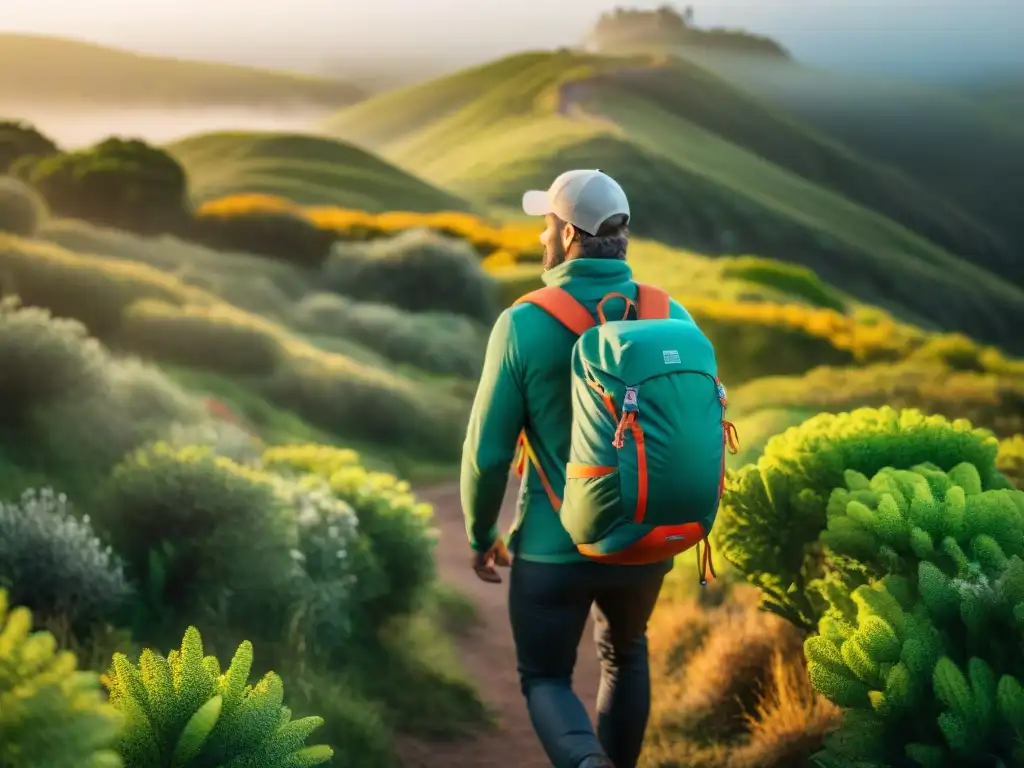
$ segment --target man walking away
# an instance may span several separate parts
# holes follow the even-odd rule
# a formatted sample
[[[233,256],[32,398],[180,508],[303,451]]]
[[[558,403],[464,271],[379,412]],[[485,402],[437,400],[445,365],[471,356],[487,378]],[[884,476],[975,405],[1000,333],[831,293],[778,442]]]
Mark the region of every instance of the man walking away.
[[[683,307],[656,288],[636,284],[626,260],[630,209],[624,192],[614,180],[599,170],[576,170],[560,175],[547,191],[527,192],[523,201],[525,213],[545,216],[543,281],[547,286],[503,312],[493,327],[464,445],[461,494],[475,573],[486,581],[501,582],[494,565],[510,565],[509,609],[521,684],[533,726],[555,768],[635,768],[651,707],[646,628],[674,554],[705,538],[715,515],[684,525],[639,524],[666,505],[662,479],[678,469],[691,487],[694,479],[658,451],[658,437],[644,407],[648,391],[681,384],[658,368],[643,386],[616,390],[615,376],[603,377],[587,359],[586,344],[616,344],[615,334],[623,338],[616,354],[591,354],[589,360],[630,359],[626,335],[645,324],[613,320],[661,316],[645,326],[684,340],[656,355],[658,365],[680,365],[679,345],[692,336],[715,384],[700,379],[700,413],[724,413],[724,388],[719,389],[710,346]],[[591,611],[602,672],[596,733],[571,684],[579,641]],[[507,548],[497,529],[498,515],[517,448],[524,478]],[[707,461],[718,493],[721,453],[709,442]],[[591,418],[592,430],[580,421],[591,401],[609,409]],[[610,520],[609,501],[629,507],[629,520]],[[591,330],[574,349],[579,335],[599,323],[612,337]],[[632,347],[643,350],[642,338],[636,336]],[[721,441],[723,419],[712,439]]]

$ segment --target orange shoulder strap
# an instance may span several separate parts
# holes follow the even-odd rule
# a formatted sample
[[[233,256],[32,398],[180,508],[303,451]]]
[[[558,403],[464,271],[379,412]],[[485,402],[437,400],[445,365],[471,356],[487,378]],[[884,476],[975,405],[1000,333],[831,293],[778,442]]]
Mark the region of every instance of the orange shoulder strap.
[[[670,298],[668,293],[660,287],[643,283],[637,283],[638,289],[638,319],[666,319],[670,317]]]
[[[528,303],[537,306],[550,315],[575,334],[579,335],[595,325],[595,320],[587,309],[562,288],[555,286],[549,286],[528,293],[517,300],[515,305]]]

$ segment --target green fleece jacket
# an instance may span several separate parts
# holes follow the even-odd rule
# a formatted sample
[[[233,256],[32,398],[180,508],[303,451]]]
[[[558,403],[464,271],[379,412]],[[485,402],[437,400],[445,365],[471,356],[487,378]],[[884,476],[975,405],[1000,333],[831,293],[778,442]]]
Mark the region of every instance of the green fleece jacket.
[[[498,538],[498,518],[520,431],[525,427],[527,436],[557,494],[564,488],[571,429],[570,354],[577,337],[536,305],[524,304],[504,310],[492,329],[464,444],[461,477],[461,498],[470,544],[477,551],[487,551]],[[517,557],[540,562],[563,563],[587,561],[577,550],[550,503],[536,472],[528,468],[520,491],[517,514],[509,535],[509,546]],[[617,292],[635,300],[637,291],[628,263],[616,260],[575,259],[543,273],[544,283],[563,288],[596,315],[596,304],[608,293]],[[672,300],[670,317],[692,321],[689,313],[678,303]]]

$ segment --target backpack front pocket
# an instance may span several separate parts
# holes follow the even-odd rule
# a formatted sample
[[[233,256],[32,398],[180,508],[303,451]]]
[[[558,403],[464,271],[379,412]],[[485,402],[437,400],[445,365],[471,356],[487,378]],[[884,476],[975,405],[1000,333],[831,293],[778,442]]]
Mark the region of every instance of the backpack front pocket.
[[[619,470],[615,467],[569,463],[566,472],[566,483],[562,505],[559,515],[563,526],[577,545],[598,541],[622,516]]]

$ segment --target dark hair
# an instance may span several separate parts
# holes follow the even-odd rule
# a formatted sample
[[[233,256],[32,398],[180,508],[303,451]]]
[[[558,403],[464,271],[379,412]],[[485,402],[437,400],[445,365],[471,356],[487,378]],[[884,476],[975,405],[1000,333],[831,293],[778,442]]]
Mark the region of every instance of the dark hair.
[[[579,258],[596,258],[625,260],[628,243],[628,214],[616,214],[605,220],[598,229],[597,233],[592,235],[581,230],[577,229],[580,247]]]

